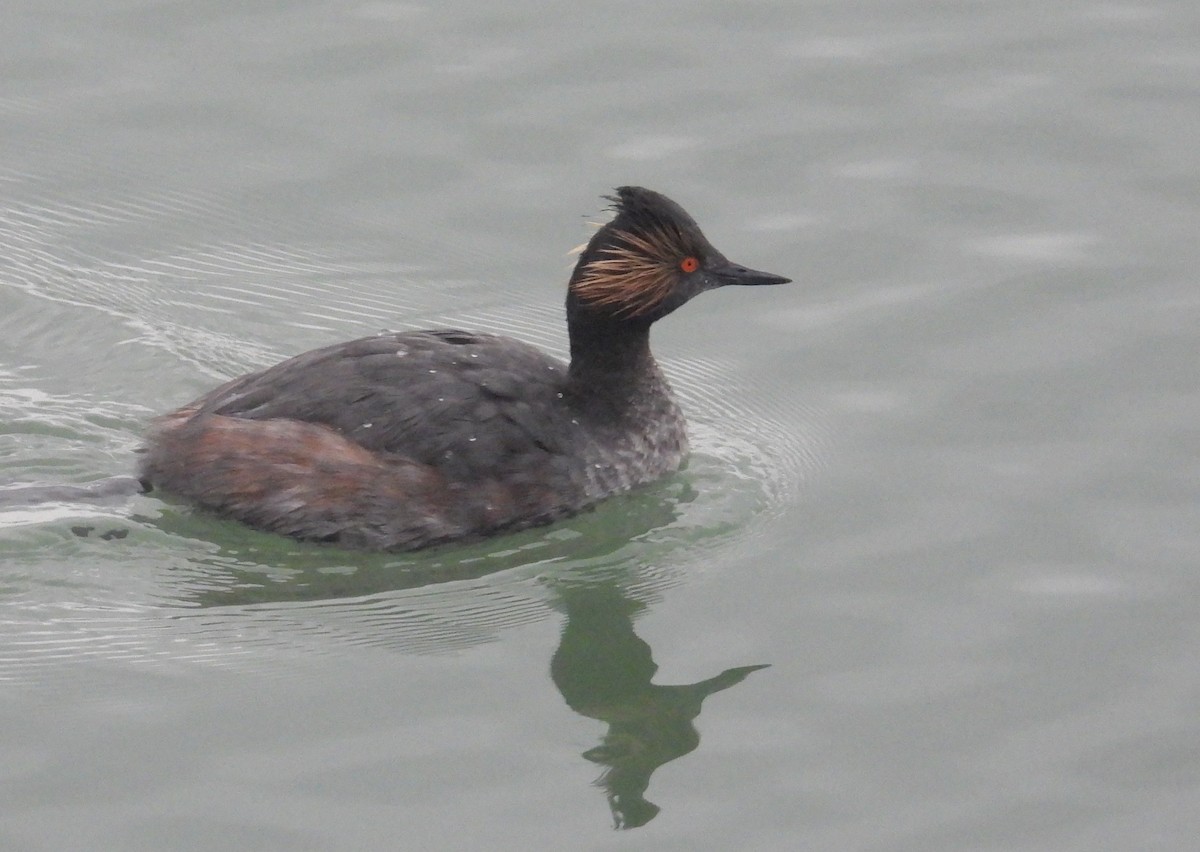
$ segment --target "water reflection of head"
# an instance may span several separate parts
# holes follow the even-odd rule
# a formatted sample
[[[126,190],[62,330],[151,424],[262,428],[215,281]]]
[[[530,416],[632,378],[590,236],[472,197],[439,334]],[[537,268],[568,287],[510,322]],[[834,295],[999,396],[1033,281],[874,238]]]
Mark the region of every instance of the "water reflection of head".
[[[754,665],[728,669],[706,680],[684,685],[658,685],[650,682],[657,670],[649,645],[634,633],[633,617],[644,605],[626,595],[612,579],[565,584],[558,588],[559,598],[567,618],[558,648],[551,661],[551,676],[567,704],[579,714],[605,722],[609,726],[601,744],[583,753],[585,758],[606,768],[597,782],[606,792],[616,828],[634,828],[646,824],[658,814],[659,807],[644,797],[652,774],[658,767],[697,748],[700,735],[693,724],[707,696],[735,685],[765,665]]]

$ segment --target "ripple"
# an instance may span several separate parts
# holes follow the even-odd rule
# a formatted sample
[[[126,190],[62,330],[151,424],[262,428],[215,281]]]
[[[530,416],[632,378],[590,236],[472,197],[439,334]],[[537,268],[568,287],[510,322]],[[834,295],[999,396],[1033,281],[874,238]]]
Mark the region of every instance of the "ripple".
[[[342,253],[314,247],[235,240],[176,243],[178,231],[204,233],[229,228],[233,213],[212,198],[167,190],[85,203],[66,203],[37,176],[10,171],[0,172],[6,190],[0,211],[0,272],[6,286],[44,300],[93,310],[133,330],[129,340],[156,347],[214,377],[255,369],[283,357],[279,349],[224,330],[229,318],[261,317],[294,328],[331,333],[343,331],[347,325],[367,322],[377,326],[380,317],[421,315],[445,304],[445,289],[417,285],[420,270],[410,265],[373,260],[364,252],[351,261]],[[279,305],[304,306],[279,320]],[[253,227],[261,231],[272,223],[255,222]]]
[[[702,140],[697,137],[658,135],[652,135],[633,138],[616,145],[606,151],[607,156],[616,159],[643,162],[663,160],[683,154],[701,146]]]
[[[30,385],[38,379],[26,371],[9,369],[0,364],[0,434],[7,439],[0,457],[0,485],[40,482],[58,483],[92,480],[103,473],[127,473],[141,426],[149,413],[144,407],[76,394],[54,394]]]
[[[1090,250],[1101,242],[1097,235],[1083,232],[1046,232],[1039,233],[1002,235],[968,241],[967,249],[980,254],[1013,260],[1039,262],[1080,262],[1090,259]]]

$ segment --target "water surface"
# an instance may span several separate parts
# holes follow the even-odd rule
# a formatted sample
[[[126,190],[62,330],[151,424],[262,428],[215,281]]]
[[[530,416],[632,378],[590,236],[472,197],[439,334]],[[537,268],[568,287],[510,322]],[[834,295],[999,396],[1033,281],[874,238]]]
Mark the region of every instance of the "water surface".
[[[1198,438],[1200,156],[1196,155],[1198,14],[1190,3],[695,3],[684,7],[291,2],[196,3],[10,2],[0,24],[0,483],[79,482],[130,472],[146,420],[227,378],[308,348],[385,329],[451,325],[498,330],[562,353],[561,301],[572,258],[613,185],[643,183],[677,198],[732,259],[797,279],[790,287],[707,294],[656,328],[655,346],[689,413],[695,455],[679,475],[566,523],[490,542],[406,556],[355,554],[260,535],[151,495],[84,505],[60,502],[0,507],[0,845],[7,849],[653,848],[657,849],[1066,850],[1188,849],[1200,827]]]

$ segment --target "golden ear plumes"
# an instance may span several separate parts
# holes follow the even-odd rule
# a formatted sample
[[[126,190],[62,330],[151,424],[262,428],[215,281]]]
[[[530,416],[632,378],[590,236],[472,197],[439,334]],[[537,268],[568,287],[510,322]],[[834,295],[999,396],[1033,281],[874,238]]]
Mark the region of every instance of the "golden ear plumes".
[[[619,316],[636,317],[650,312],[670,294],[678,279],[678,259],[688,253],[684,250],[682,235],[674,229],[657,228],[636,234],[621,230],[614,234],[616,244],[599,249],[600,257],[588,263],[574,285],[577,296],[591,304],[615,308],[614,313]]]

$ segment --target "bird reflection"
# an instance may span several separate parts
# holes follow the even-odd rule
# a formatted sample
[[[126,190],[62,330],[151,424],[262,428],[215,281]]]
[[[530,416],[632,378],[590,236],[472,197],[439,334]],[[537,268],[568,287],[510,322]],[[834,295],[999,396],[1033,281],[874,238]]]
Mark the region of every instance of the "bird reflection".
[[[699,744],[699,734],[694,725],[705,697],[731,687],[766,665],[752,665],[728,669],[706,680],[686,685],[658,685],[650,682],[657,670],[649,645],[634,633],[633,617],[642,605],[626,596],[613,584],[562,588],[559,595],[567,617],[558,648],[551,661],[551,677],[570,708],[581,715],[607,723],[609,727],[600,744],[583,753],[584,758],[605,768],[596,784],[605,790],[616,828],[629,829],[647,824],[661,808],[644,797],[652,774],[659,766],[693,751]]]
[[[669,552],[674,542],[667,536],[659,545],[643,540],[651,531],[669,529],[684,506],[696,498],[697,491],[680,477],[639,493],[616,498],[603,506],[602,511],[581,514],[558,525],[515,533],[502,539],[502,547],[492,540],[407,554],[352,553],[259,532],[199,513],[167,513],[156,519],[137,519],[188,541],[220,541],[215,550],[194,558],[184,582],[171,594],[182,604],[201,608],[327,601],[402,593],[409,590],[475,580],[536,564],[546,567],[578,564],[619,563],[627,551],[658,547]],[[375,613],[370,624],[381,628]]]
[[[659,488],[611,502],[600,512],[580,516],[549,530],[533,530],[506,538],[503,551],[491,542],[414,555],[358,554],[354,557],[249,530],[224,530],[223,546],[210,563],[179,574],[175,597],[185,605],[175,617],[203,620],[203,637],[234,635],[238,651],[253,637],[262,642],[295,644],[298,633],[282,628],[291,619],[322,636],[341,635],[354,642],[414,651],[458,649],[496,638],[502,629],[546,616],[547,601],[567,616],[550,668],[552,679],[568,706],[581,715],[608,724],[601,742],[582,756],[603,768],[596,785],[604,789],[616,828],[642,827],[660,812],[645,796],[655,769],[698,748],[700,737],[694,725],[706,697],[739,683],[764,664],[731,668],[693,684],[661,685],[651,682],[657,670],[650,647],[634,632],[634,618],[644,605],[623,591],[634,581],[640,589],[664,589],[674,575],[646,568],[645,558],[659,551],[668,563],[678,542],[666,534],[695,493],[683,478]],[[206,531],[220,522],[197,515],[177,514],[158,519],[155,526],[204,541]],[[509,582],[487,582],[489,575],[512,571]],[[261,632],[248,629],[253,622],[265,626]],[[528,582],[531,570],[544,580]]]

